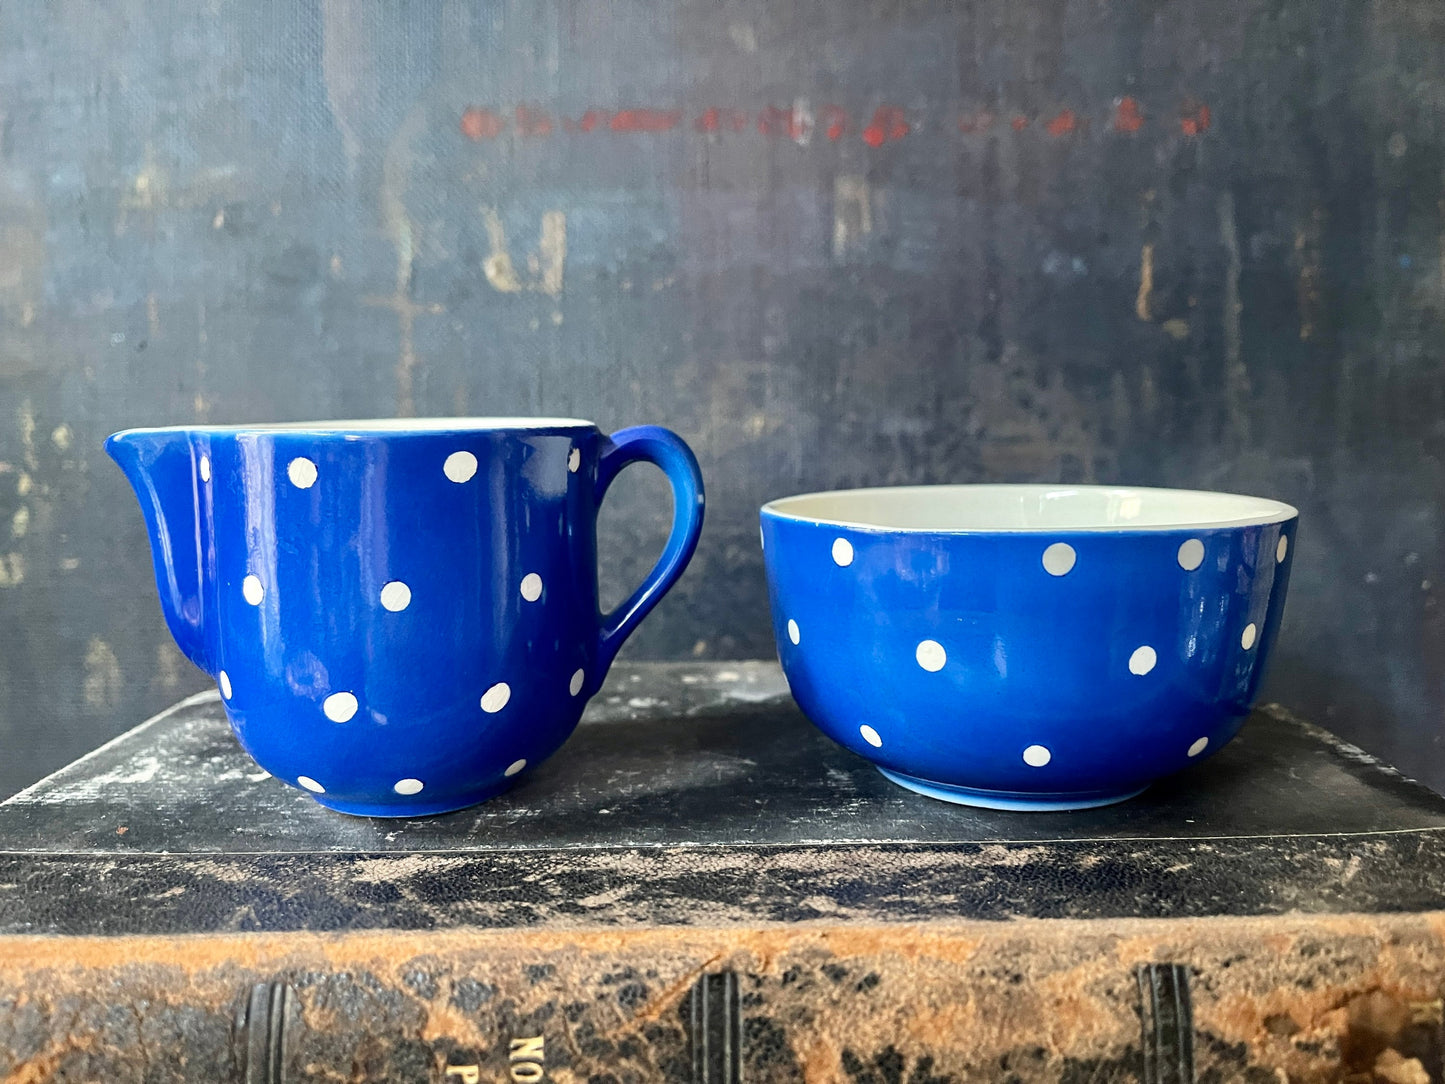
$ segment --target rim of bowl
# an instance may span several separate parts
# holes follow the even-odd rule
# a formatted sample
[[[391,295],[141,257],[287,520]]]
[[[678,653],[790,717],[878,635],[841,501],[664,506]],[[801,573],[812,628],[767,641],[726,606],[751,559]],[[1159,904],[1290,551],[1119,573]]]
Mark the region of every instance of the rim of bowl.
[[[859,488],[792,495],[767,502],[760,513],[779,519],[875,532],[927,534],[1036,534],[1154,532],[1234,528],[1287,522],[1299,516],[1296,508],[1278,500],[1224,492],[1165,488],[1088,485],[1000,484],[966,484]],[[1111,498],[1102,508],[1084,509],[1093,515],[1080,515],[1074,523],[1066,521],[1018,525],[1002,523],[963,523],[956,504],[952,521],[946,511],[934,522],[889,522],[886,516],[856,514],[868,512],[867,502],[881,494],[898,496],[919,495],[956,499],[986,494],[1001,495],[1011,492],[1020,497],[1060,500],[1084,493]],[[1131,500],[1145,501],[1150,498],[1176,501],[1179,506],[1174,515],[1144,522],[1122,517]],[[1107,520],[1111,509],[1115,519]]]
[[[280,422],[228,425],[182,425],[132,428],[113,434],[118,437],[130,435],[190,432],[212,434],[227,434],[283,432],[287,433],[306,432],[323,435],[365,434],[436,433],[458,431],[535,430],[597,428],[593,422],[579,419],[522,417],[431,417],[427,418],[406,418]]]

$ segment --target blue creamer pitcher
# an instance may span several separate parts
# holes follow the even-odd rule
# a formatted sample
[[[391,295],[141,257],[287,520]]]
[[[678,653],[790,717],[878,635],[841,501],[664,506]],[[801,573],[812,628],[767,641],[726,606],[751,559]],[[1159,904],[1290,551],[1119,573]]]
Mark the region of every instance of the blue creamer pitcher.
[[[482,418],[367,421],[133,429],[112,435],[104,445],[134,486],[146,518],[163,612],[180,649],[215,680],[238,740],[263,768],[329,807],[357,815],[408,817],[455,810],[490,798],[551,755],[570,735],[624,640],[680,576],[695,549],[703,521],[704,484],[692,451],[671,431],[647,425],[608,435],[579,420]],[[600,501],[620,469],[636,460],[654,463],[667,475],[674,497],[673,525],[660,561],[633,595],[609,615],[598,612],[596,522]]]

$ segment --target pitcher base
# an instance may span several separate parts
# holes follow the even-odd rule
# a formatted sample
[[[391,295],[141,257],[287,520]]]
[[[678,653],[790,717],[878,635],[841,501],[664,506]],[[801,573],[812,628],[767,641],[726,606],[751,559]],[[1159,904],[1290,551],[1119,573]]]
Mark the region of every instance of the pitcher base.
[[[419,802],[411,799],[374,803],[337,800],[325,795],[309,795],[319,804],[329,809],[352,816],[372,818],[406,819],[433,816],[453,812],[479,804],[499,795],[513,786],[515,780],[507,779],[489,788],[480,790],[464,796],[454,796],[429,802]]]

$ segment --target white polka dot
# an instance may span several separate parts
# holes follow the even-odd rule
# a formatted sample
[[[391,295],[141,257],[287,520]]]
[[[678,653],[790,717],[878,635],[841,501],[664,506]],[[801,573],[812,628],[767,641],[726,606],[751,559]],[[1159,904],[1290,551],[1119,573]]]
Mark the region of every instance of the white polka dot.
[[[319,794],[325,793],[324,787],[313,779],[304,775],[297,778],[297,783],[302,787],[309,791]]]
[[[846,567],[852,563],[854,556],[854,551],[850,542],[846,539],[840,537],[835,540],[832,546],[832,557],[835,563],[841,567]]]
[[[1129,669],[1133,674],[1141,676],[1148,674],[1155,666],[1157,662],[1157,654],[1152,647],[1146,645],[1138,648],[1133,652],[1129,660]]]
[[[444,462],[444,473],[449,480],[458,483],[464,483],[475,475],[477,468],[477,460],[474,454],[468,451],[458,451],[450,454]]]
[[[232,695],[232,688],[230,680],[227,673],[222,669],[218,674],[218,683],[221,694],[224,699],[229,700]]]
[[[800,644],[800,630],[795,620],[790,619],[787,623],[787,629],[789,638],[794,645]]]
[[[301,489],[308,489],[317,481],[317,468],[314,462],[304,457],[299,457],[290,461],[287,468],[288,477],[292,484]]]
[[[210,459],[207,455],[201,455],[199,463],[199,476],[203,482],[210,482],[212,471]]]
[[[537,601],[542,594],[543,584],[540,575],[536,573],[529,573],[521,580],[520,593],[525,600],[531,602]]]
[[[243,579],[242,591],[245,601],[254,606],[259,605],[264,598],[264,590],[258,577],[254,575],[248,575]]]
[[[936,672],[942,669],[946,662],[947,657],[945,650],[941,644],[933,640],[924,640],[917,645],[916,652],[916,660],[923,669],[930,672]]]
[[[1281,563],[1285,560],[1289,546],[1289,540],[1287,536],[1282,534],[1279,539],[1276,550],[1276,555],[1277,563]]]
[[[328,719],[338,723],[345,723],[353,717],[358,709],[358,700],[351,692],[340,692],[329,695],[323,702],[323,710]]]
[[[381,605],[387,610],[393,612],[400,612],[409,606],[412,596],[411,590],[407,584],[401,581],[391,581],[383,585],[380,594]]]
[[[1202,564],[1205,554],[1205,547],[1201,540],[1191,538],[1182,543],[1178,549],[1177,558],[1179,564],[1185,571],[1192,571],[1196,569]]]
[[[759,529],[760,541],[760,548],[765,550],[765,537],[763,529],[760,523]]]
[[[1192,758],[1197,756],[1203,752],[1207,747],[1209,743],[1208,737],[1200,737],[1190,745],[1187,751],[1187,755]]]
[[[1253,623],[1248,623],[1244,629],[1241,636],[1241,645],[1244,650],[1249,650],[1254,646],[1257,636],[1257,626]]]
[[[572,675],[569,684],[569,691],[572,696],[577,696],[580,692],[585,681],[585,671],[580,668]]]
[[[1071,571],[1076,562],[1076,552],[1071,545],[1061,542],[1056,542],[1045,549],[1042,559],[1043,566],[1047,572],[1054,576],[1062,576]]]
[[[573,447],[569,453],[568,462],[568,470],[573,473],[577,472],[580,466],[580,449]]]
[[[867,743],[876,748],[882,746],[882,739],[876,730],[867,724],[860,726],[860,734]]]
[[[397,794],[407,796],[417,794],[423,790],[424,784],[420,780],[413,778],[406,778],[395,783],[393,789]]]
[[[497,683],[486,690],[480,701],[480,705],[485,712],[494,713],[501,711],[506,705],[510,698],[510,686],[505,683]]]
[[[1052,756],[1050,750],[1044,746],[1035,744],[1028,747],[1023,751],[1023,761],[1031,767],[1042,767],[1050,763]]]
[[[516,775],[524,769],[527,765],[526,759],[518,759],[508,766],[504,772],[504,776],[509,777]]]

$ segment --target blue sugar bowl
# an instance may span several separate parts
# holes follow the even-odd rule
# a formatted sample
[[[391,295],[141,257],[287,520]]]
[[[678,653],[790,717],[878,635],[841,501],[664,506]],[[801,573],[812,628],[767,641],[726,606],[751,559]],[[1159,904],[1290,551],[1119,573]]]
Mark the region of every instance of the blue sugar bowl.
[[[970,485],[864,489],[793,496],[767,504],[760,516],[774,630],[786,678],[802,711],[827,735],[875,764],[890,780],[927,796],[987,808],[1036,811],[1090,808],[1130,799],[1155,780],[1216,752],[1236,734],[1254,701],[1283,610],[1299,513],[1279,501],[1211,492],[1090,486]]]

